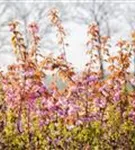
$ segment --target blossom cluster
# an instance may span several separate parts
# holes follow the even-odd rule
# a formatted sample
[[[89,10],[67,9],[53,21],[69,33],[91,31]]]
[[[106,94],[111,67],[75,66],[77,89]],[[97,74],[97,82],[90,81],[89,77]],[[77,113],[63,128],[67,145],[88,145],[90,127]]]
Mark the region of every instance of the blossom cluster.
[[[62,53],[58,56],[50,55],[45,55],[39,54],[38,47],[40,45],[39,26],[35,22],[28,25],[28,29],[30,36],[31,45],[29,46],[25,45],[25,41],[22,34],[19,30],[19,21],[14,21],[9,24],[10,30],[12,34],[11,42],[12,42],[13,51],[16,57],[16,63],[9,65],[6,72],[0,72],[0,149],[22,150],[25,149],[34,150],[64,149],[68,150],[81,149],[88,150],[95,149],[99,150],[110,149],[135,149],[135,139],[134,135],[135,131],[135,77],[128,71],[132,62],[132,56],[134,56],[134,41],[133,36],[131,41],[120,40],[116,45],[119,50],[115,56],[111,56],[109,52],[110,50],[109,37],[100,35],[98,26],[94,24],[89,25],[87,34],[89,39],[87,43],[88,49],[87,54],[90,59],[83,70],[80,73],[76,72],[72,64],[65,59],[65,46]],[[62,22],[59,18],[58,11],[55,9],[50,11],[49,16],[51,18],[51,22],[58,30],[60,38],[58,43],[64,45],[65,37],[66,36]],[[104,61],[109,64],[107,68],[109,72],[105,77],[102,68],[102,63]],[[46,84],[45,80],[47,76],[48,71],[52,73],[51,84]],[[64,87],[60,88],[57,83],[58,78],[64,83]]]

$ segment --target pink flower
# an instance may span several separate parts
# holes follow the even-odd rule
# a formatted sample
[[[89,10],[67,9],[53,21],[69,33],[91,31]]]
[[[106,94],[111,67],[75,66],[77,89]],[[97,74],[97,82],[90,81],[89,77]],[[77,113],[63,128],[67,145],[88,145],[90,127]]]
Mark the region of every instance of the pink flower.
[[[39,92],[42,93],[46,91],[47,90],[45,86],[43,85],[39,88]]]
[[[26,84],[25,88],[26,90],[30,89],[33,83],[32,84],[32,79],[27,79],[25,82],[25,86]]]
[[[31,100],[34,100],[39,97],[39,94],[37,93],[31,93],[29,97]]]
[[[23,74],[27,77],[32,77],[34,74],[34,70],[32,69],[30,69],[28,70]]]
[[[39,28],[38,25],[34,22],[30,24],[29,24],[28,28],[31,33],[38,33],[39,32]]]
[[[8,80],[4,79],[2,81],[3,84],[8,84]]]
[[[131,102],[133,103],[131,103],[134,108],[135,106],[135,100],[133,101]]]
[[[116,101],[120,100],[120,91],[117,91],[114,95],[114,96],[113,100]]]
[[[61,98],[58,102],[57,104],[59,104],[63,106],[67,106],[68,104],[68,103],[67,99],[63,99]]]
[[[10,27],[10,30],[11,32],[15,30],[15,27],[12,25],[8,26]]]
[[[129,117],[135,124],[135,112],[133,110],[129,113]]]
[[[35,92],[39,91],[40,89],[40,85],[36,85],[36,84],[32,87],[32,91]]]
[[[88,82],[93,82],[98,80],[98,77],[96,76],[89,76],[87,79]]]
[[[57,112],[59,117],[64,118],[67,114],[66,115],[66,110],[59,109]]]
[[[106,103],[105,99],[96,98],[95,101],[95,103],[96,107],[105,108],[106,104]]]
[[[130,82],[134,87],[135,85],[135,79],[132,78],[130,81]]]
[[[68,113],[70,115],[77,113],[80,109],[80,107],[76,105],[73,104],[69,106]]]

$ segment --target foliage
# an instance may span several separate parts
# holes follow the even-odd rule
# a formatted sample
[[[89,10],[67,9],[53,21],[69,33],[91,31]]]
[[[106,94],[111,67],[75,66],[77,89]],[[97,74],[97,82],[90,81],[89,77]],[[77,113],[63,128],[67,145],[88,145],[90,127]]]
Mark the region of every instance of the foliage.
[[[9,150],[22,150],[26,149],[33,150],[54,150],[52,149],[61,150],[59,149],[68,150],[111,150],[118,149],[135,150],[135,81],[135,77],[128,71],[132,61],[132,56],[134,52],[134,34],[132,34],[132,40],[128,41],[122,40],[118,41],[117,46],[119,49],[118,53],[114,56],[110,56],[110,48],[109,37],[105,36],[99,35],[99,30],[97,25],[93,24],[88,27],[88,40],[87,44],[88,48],[87,53],[89,60],[84,69],[81,73],[75,73],[73,65],[66,60],[66,46],[68,46],[65,39],[66,33],[60,19],[58,10],[52,9],[49,13],[49,17],[53,26],[57,29],[58,44],[60,45],[60,50],[61,54],[57,56],[51,54],[44,56],[39,52],[40,38],[38,34],[39,28],[36,23],[31,23],[28,27],[31,41],[30,45],[25,45],[25,41],[22,34],[19,30],[19,21],[10,22],[9,24],[12,35],[11,42],[13,47],[13,51],[16,56],[16,63],[9,65],[7,71],[0,72],[0,145],[0,149]],[[102,61],[105,61],[108,65],[107,69],[109,73],[107,77],[103,79],[101,64],[101,54],[102,56]],[[44,81],[47,76],[47,72],[52,73],[52,82],[50,85],[46,85]],[[58,88],[56,80],[59,75],[65,85],[62,89]]]

